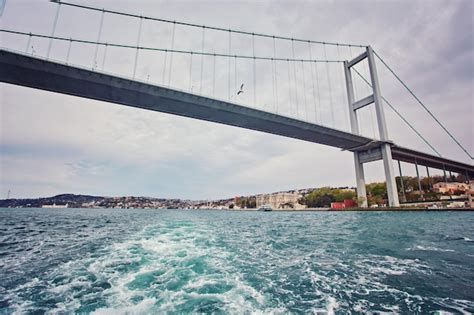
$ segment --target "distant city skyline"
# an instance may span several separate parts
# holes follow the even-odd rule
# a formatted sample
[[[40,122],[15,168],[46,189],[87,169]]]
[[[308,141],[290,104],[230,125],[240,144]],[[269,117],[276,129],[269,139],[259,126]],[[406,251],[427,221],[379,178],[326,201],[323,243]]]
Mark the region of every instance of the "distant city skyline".
[[[10,190],[11,198],[43,197],[66,193],[113,196],[127,195],[190,199],[213,199],[310,187],[331,186],[355,186],[352,154],[334,148],[222,125],[9,85],[0,84],[0,199],[5,198]],[[357,2],[323,1],[315,3],[305,2],[259,2],[255,4],[244,2],[187,2],[73,1],[78,3],[176,20],[314,40],[370,44],[393,66],[430,108],[470,151],[474,153],[473,104],[474,43],[472,14],[474,6],[470,1],[441,1]],[[31,1],[0,1],[0,9],[5,4],[1,20],[2,28],[50,34],[56,7],[55,3]],[[381,72],[382,92],[393,97],[398,107],[447,157],[470,163],[465,156],[414,102],[400,96],[390,87],[396,84]],[[95,41],[98,15],[81,25],[65,9],[58,23],[59,35],[76,34],[86,31]],[[404,146],[425,150],[425,146],[396,118],[388,113],[389,137]],[[135,24],[112,18],[106,21],[108,37],[121,28],[128,42],[136,41]],[[367,182],[384,181],[380,162],[366,166]],[[2,33],[2,46],[25,50],[25,41]],[[131,64],[115,59],[107,67],[129,68]],[[150,71],[152,80],[162,76],[144,68],[138,68],[144,78]],[[365,134],[371,136],[375,132],[367,115]],[[403,163],[405,175],[414,175],[414,166]],[[45,51],[45,42],[33,42],[34,50]],[[65,50],[59,46],[53,46],[52,57]],[[160,45],[149,37],[149,45]],[[335,118],[342,122],[344,111]],[[185,80],[177,74],[176,80]],[[431,175],[442,172],[432,170]]]

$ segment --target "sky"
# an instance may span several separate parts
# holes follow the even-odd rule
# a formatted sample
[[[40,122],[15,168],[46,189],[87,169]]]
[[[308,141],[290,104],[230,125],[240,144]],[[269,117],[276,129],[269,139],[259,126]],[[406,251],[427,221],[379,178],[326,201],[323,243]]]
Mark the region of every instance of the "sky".
[[[336,148],[223,125],[0,83],[0,198],[6,198],[9,190],[12,198],[39,197],[65,193],[117,196],[127,195],[191,199],[213,199],[318,186],[355,186],[353,155]],[[470,1],[139,1],[71,0],[71,2],[158,18],[317,41],[371,45],[440,120],[473,155],[474,151],[473,97],[474,51],[474,4]],[[229,75],[229,58],[202,58],[195,56],[140,51],[136,68],[136,79],[224,99],[231,97],[231,101],[348,131],[349,126],[344,82],[340,64],[319,63],[315,65],[260,62],[231,58]],[[173,24],[145,21],[138,38],[139,20],[105,14],[99,39],[101,13],[61,5],[54,34],[61,37],[135,45],[139,39],[140,46],[221,53],[229,53],[229,35],[225,32],[205,31],[203,46],[202,29],[176,26],[172,45]],[[397,82],[379,62],[377,66],[383,95],[446,157],[473,164],[470,160]],[[74,43],[68,52],[68,42],[53,41],[49,58],[129,77],[133,75],[136,50],[99,47]],[[0,21],[2,29],[51,35],[57,4],[44,0],[7,0]],[[252,36],[231,35],[231,54],[292,58],[310,58],[308,44],[277,41],[255,37],[252,46]],[[399,145],[431,153],[429,149],[389,108],[385,108],[390,139]],[[41,56],[46,56],[49,41],[2,33],[0,39],[3,47]],[[346,60],[360,53],[361,49],[313,44],[311,50],[312,59]],[[378,138],[374,109],[370,106],[360,111],[361,134]],[[365,165],[367,182],[383,181],[383,165],[379,160]],[[358,78],[355,84],[357,98],[361,98],[370,92]],[[415,175],[414,166],[402,162],[404,175]],[[358,69],[367,76],[367,66],[361,62]],[[243,82],[245,92],[237,98],[236,93]],[[440,170],[430,170],[430,174],[441,174]],[[253,85],[253,68],[257,82]]]

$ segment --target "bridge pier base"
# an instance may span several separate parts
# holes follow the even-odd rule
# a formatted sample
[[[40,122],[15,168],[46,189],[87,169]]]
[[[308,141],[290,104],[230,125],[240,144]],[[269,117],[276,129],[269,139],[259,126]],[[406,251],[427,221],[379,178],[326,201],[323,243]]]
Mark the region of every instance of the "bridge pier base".
[[[365,182],[365,177],[363,163],[360,159],[359,154],[359,152],[354,152],[355,171],[357,192],[358,203],[360,207],[368,207],[367,196]]]

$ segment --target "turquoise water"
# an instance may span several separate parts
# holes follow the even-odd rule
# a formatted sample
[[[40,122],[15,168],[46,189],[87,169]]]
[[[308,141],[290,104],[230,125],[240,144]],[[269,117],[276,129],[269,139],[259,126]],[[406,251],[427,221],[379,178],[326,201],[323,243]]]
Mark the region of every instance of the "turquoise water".
[[[460,212],[340,212],[249,212],[173,210],[53,209],[0,209],[0,313],[84,313],[107,314],[194,313],[301,313],[336,314],[377,312],[396,313],[474,313],[474,213]]]

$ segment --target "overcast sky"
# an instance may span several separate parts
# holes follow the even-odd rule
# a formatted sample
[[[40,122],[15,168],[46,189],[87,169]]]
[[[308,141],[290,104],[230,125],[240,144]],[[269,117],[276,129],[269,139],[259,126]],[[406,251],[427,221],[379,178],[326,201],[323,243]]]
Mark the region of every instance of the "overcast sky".
[[[12,197],[34,197],[70,193],[116,196],[133,195],[198,199],[221,198],[299,188],[325,186],[355,186],[353,155],[335,148],[233,127],[4,84],[0,84],[0,198],[5,198],[9,189]],[[75,3],[167,19],[283,36],[341,43],[370,44],[393,68],[473,155],[474,6],[472,1],[247,1],[70,1]],[[227,99],[230,79],[232,101],[334,127],[348,131],[347,104],[340,64],[290,67],[290,81],[286,62],[276,64],[277,96],[270,62],[257,62],[257,104],[253,103],[253,61],[231,60],[231,76],[228,71],[228,60],[193,57],[190,82],[190,56],[174,54],[171,69],[169,53],[165,70],[163,53],[140,52],[137,67],[137,79],[179,88]],[[378,64],[382,92],[393,104],[445,157],[473,163],[441,130],[382,66]],[[50,35],[57,5],[48,1],[7,1],[1,19],[1,28]],[[131,50],[99,48],[95,59],[95,46],[72,44],[68,62],[128,76],[133,74],[135,51]],[[55,35],[97,41],[101,14],[61,5]],[[105,14],[100,41],[136,45],[139,20]],[[410,131],[387,107],[386,110],[390,138],[400,145],[431,153],[429,148]],[[145,21],[142,26],[140,46],[170,48],[172,24]],[[46,55],[48,41],[2,33],[0,39],[3,47],[41,55]],[[202,49],[202,30],[176,26],[174,48],[198,51]],[[361,50],[318,45],[311,45],[312,57],[322,59],[349,59]],[[204,51],[228,53],[228,33],[206,31]],[[232,54],[253,55],[251,36],[232,35]],[[360,114],[362,134],[377,138],[373,109],[365,108]],[[272,56],[274,52],[272,40],[255,38],[255,55]],[[380,161],[365,165],[367,181],[384,180]],[[291,58],[293,53],[290,41],[275,41],[276,57]],[[50,58],[65,61],[69,44],[53,42]],[[296,58],[309,58],[309,45],[296,43],[294,49]],[[360,80],[356,86],[358,98],[369,92]],[[406,175],[415,175],[414,166],[402,163]],[[235,93],[242,82],[246,92],[237,100]],[[318,77],[319,90],[314,89],[311,74]],[[366,74],[367,70],[362,64],[359,69]]]

